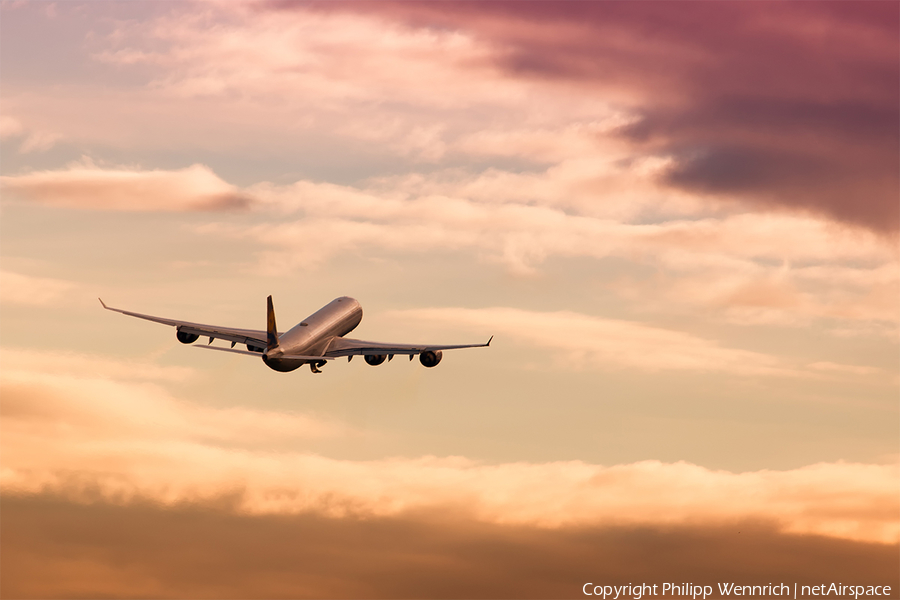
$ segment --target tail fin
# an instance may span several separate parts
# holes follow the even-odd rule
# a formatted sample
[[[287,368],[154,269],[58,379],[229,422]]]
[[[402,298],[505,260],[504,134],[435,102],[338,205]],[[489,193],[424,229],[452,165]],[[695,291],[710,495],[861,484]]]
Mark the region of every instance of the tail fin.
[[[271,350],[279,346],[272,296],[270,295],[267,299],[267,350]]]

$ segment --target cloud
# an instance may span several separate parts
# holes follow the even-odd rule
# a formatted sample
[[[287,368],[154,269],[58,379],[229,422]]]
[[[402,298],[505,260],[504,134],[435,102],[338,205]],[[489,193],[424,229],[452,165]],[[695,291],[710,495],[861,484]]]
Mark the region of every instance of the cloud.
[[[864,376],[873,374],[879,372],[878,368],[856,365],[849,365],[841,364],[825,361],[819,361],[808,365],[809,368],[824,371],[829,371],[845,373],[850,373],[856,375]]]
[[[673,330],[653,327],[630,321],[607,319],[566,311],[541,312],[500,307],[481,309],[445,308],[416,309],[392,313],[395,317],[476,329],[556,351],[558,363],[573,367],[588,364],[593,367],[610,368],[633,368],[646,371],[673,370],[721,371],[747,375],[799,375],[797,371],[782,365],[777,358],[760,353],[721,347],[714,342]]]
[[[885,374],[878,368],[821,361],[803,366],[772,355],[721,346],[716,342],[680,331],[649,326],[638,322],[603,318],[567,311],[543,312],[504,307],[478,309],[454,308],[425,308],[390,312],[387,316],[399,320],[417,320],[421,327],[448,328],[484,332],[538,348],[540,352],[547,352],[558,368],[634,369],[651,372],[670,370],[720,372],[749,376],[819,377],[823,374],[868,376]],[[542,353],[541,363],[548,357]]]
[[[687,310],[704,306],[719,312],[728,321],[744,325],[771,324],[785,326],[805,326],[816,320],[856,323],[858,331],[875,331],[889,337],[896,337],[900,314],[895,301],[900,285],[900,272],[893,261],[870,267],[861,265],[844,266],[826,262],[806,266],[792,266],[786,261],[777,266],[744,261],[710,263],[689,254],[668,253],[662,257],[662,262],[669,263],[669,269],[648,279],[623,277],[612,285],[620,295],[634,303],[649,309],[676,308]]]
[[[74,438],[85,435],[96,440],[134,440],[139,446],[155,438],[183,441],[215,440],[219,443],[253,444],[264,441],[274,443],[279,440],[310,439],[347,434],[349,429],[300,414],[276,414],[240,408],[213,408],[180,401],[166,390],[165,384],[182,383],[193,376],[193,371],[180,367],[163,367],[147,362],[114,360],[71,353],[53,353],[5,349],[1,355],[4,367],[2,382],[5,397],[2,404],[4,418],[9,417],[11,426],[5,432],[24,441],[56,432],[66,439],[68,432],[78,431]]]
[[[822,3],[780,5],[773,13],[751,3],[682,10],[660,3],[585,5],[507,2],[497,7],[461,2],[451,12],[438,5],[387,3],[181,5],[138,18],[115,21],[90,38],[93,59],[108,67],[111,91],[72,90],[61,108],[54,95],[15,90],[8,102],[23,120],[39,113],[51,129],[72,140],[92,140],[119,146],[136,143],[215,148],[267,147],[279,152],[339,145],[343,161],[349,149],[371,155],[373,147],[414,164],[510,157],[555,164],[587,154],[601,157],[612,143],[630,160],[665,159],[668,167],[655,175],[659,187],[727,206],[749,204],[759,211],[811,212],[883,232],[897,230],[898,96],[896,31],[883,25],[895,21],[898,8],[890,4],[844,9]],[[117,85],[123,68],[139,79],[140,87]],[[120,121],[107,102],[131,107]]]
[[[202,97],[228,98],[236,95],[255,102],[272,93],[301,103],[300,108],[344,107],[352,104],[398,102],[403,105],[435,108],[466,107],[517,95],[518,86],[509,86],[496,78],[496,70],[487,62],[486,49],[462,32],[416,29],[372,19],[364,15],[338,14],[312,9],[295,15],[274,13],[246,3],[197,8],[185,6],[146,21],[118,21],[116,30],[106,37],[93,57],[100,62],[128,66],[140,63],[155,68],[152,89],[183,99]],[[341,114],[341,121],[359,123],[353,115]],[[434,92],[456,88],[454,95]]]
[[[24,132],[24,128],[20,122],[16,119],[6,115],[0,116],[0,139],[6,139],[12,137],[16,137],[20,135]]]
[[[554,191],[571,190],[571,206],[579,206],[578,189],[584,182],[577,170],[552,169],[543,174],[484,173],[470,177],[448,174],[373,180],[368,186],[357,187],[301,181],[289,186],[259,184],[247,189],[273,216],[250,226],[211,223],[198,227],[202,233],[253,240],[264,248],[259,267],[274,273],[315,267],[336,254],[380,252],[470,252],[484,260],[500,263],[516,274],[534,274],[548,258],[618,258],[655,268],[653,277],[620,276],[604,285],[639,306],[652,309],[658,306],[711,309],[729,321],[746,324],[771,323],[797,326],[824,319],[877,323],[890,330],[900,317],[894,299],[900,286],[896,249],[892,243],[867,229],[842,227],[829,220],[801,215],[746,213],[717,214],[671,200],[649,223],[641,218],[641,203],[628,198],[601,211],[583,212],[550,202]],[[648,191],[638,182],[631,191]]]
[[[77,375],[54,369],[54,355],[20,355],[2,373],[2,487],[6,495],[52,494],[78,502],[100,501],[126,505],[148,501],[166,506],[194,503],[218,506],[224,501],[237,513],[260,515],[316,514],[338,519],[400,518],[426,511],[448,511],[475,522],[547,528],[624,526],[718,526],[750,520],[769,524],[778,531],[895,544],[900,534],[896,491],[900,478],[895,464],[822,463],[785,471],[725,472],[686,463],[640,462],[610,467],[578,461],[486,464],[460,457],[387,458],[367,461],[334,459],[305,452],[302,441],[317,436],[349,435],[347,429],[302,415],[243,409],[215,409],[196,406],[171,396],[159,382],[138,382],[117,368],[99,367],[114,376],[98,376],[89,370]],[[272,450],[276,440],[294,444],[286,450]]]
[[[151,363],[134,360],[111,359],[93,355],[54,351],[52,355],[52,369],[47,373],[55,376],[68,377],[77,380],[81,377],[91,379],[126,382],[159,382],[180,383],[188,380],[195,374],[192,369],[176,366],[162,366]],[[5,370],[30,378],[36,376],[38,367],[45,351],[17,349],[0,348],[0,354]]]
[[[67,169],[56,171],[37,171],[21,175],[0,177],[0,183],[7,194],[20,199],[63,207],[102,210],[144,211],[199,211],[243,209],[249,206],[251,199],[216,176],[209,168],[199,164],[176,171],[150,170],[108,169],[98,168],[88,161],[87,165],[73,165]]]
[[[168,598],[583,598],[582,586],[589,582],[600,585],[657,584],[688,581],[715,586],[720,580],[759,585],[781,582],[818,585],[827,580],[892,586],[898,579],[897,546],[863,543],[817,536],[783,535],[760,523],[746,522],[727,526],[647,527],[598,527],[549,529],[473,522],[444,511],[401,518],[331,519],[315,515],[238,515],[218,507],[187,505],[167,507],[144,503],[122,506],[103,503],[81,504],[46,495],[0,498],[4,519],[0,549],[3,553],[4,575],[0,588],[3,597],[111,597],[136,596]]]
[[[78,286],[74,282],[52,278],[36,277],[5,270],[0,270],[0,302],[13,304],[43,306],[51,305],[64,300],[66,294]]]
[[[627,4],[567,4],[511,2],[490,6],[461,2],[450,12],[439,6],[391,2],[372,5],[351,2],[327,9],[365,14],[420,31],[456,31],[488,49],[487,59],[507,77],[534,82],[574,95],[591,94],[614,98],[638,118],[620,131],[640,153],[661,154],[674,159],[663,183],[730,202],[740,198],[764,209],[783,208],[812,210],[846,222],[859,223],[879,231],[896,231],[900,220],[897,207],[898,169],[898,62],[896,30],[884,24],[896,22],[898,11],[895,5],[868,5],[863,9],[823,4],[781,5],[773,12],[752,4],[724,4],[708,9],[653,3]],[[285,14],[301,10],[278,3],[269,5]]]
[[[733,323],[805,326],[818,320],[835,331],[896,332],[898,275],[896,244],[888,236],[896,199],[896,131],[887,115],[896,107],[894,31],[882,25],[896,7],[845,10],[821,4],[779,7],[775,15],[750,4],[681,11],[667,5],[507,3],[494,6],[460,2],[454,11],[419,3],[176,5],[131,19],[109,20],[89,40],[91,68],[108,73],[108,88],[78,87],[65,96],[7,85],[3,96],[22,123],[38,122],[70,139],[117,148],[180,147],[242,157],[263,147],[310,175],[291,186],[260,182],[240,188],[200,164],[183,170],[101,169],[88,164],[3,178],[4,195],[60,205],[120,210],[177,210],[258,209],[252,224],[214,223],[198,226],[208,234],[246,240],[260,249],[255,267],[270,275],[317,267],[338,254],[470,253],[482,261],[498,263],[517,275],[535,275],[551,258],[625,259],[640,271],[601,283],[639,310],[698,309]]]
[[[316,10],[292,19],[241,3],[222,5],[175,7],[151,18],[122,19],[108,33],[91,35],[92,59],[116,74],[126,69],[141,79],[143,87],[122,89],[111,76],[110,86],[117,89],[116,106],[126,105],[147,115],[145,121],[123,120],[101,130],[70,124],[67,129],[78,129],[76,137],[112,143],[164,144],[216,149],[240,147],[276,153],[291,152],[318,162],[324,146],[330,154],[336,145],[339,150],[332,160],[346,161],[348,148],[368,156],[389,154],[424,163],[440,160],[459,126],[470,132],[479,129],[465,113],[472,107],[490,107],[495,116],[523,93],[520,85],[497,80],[494,67],[481,68],[483,50],[461,34],[411,30],[360,16],[327,14]],[[22,96],[15,97],[21,110],[32,111],[38,102],[44,115],[68,111],[51,100]],[[97,119],[99,111],[90,98],[80,97],[78,102]],[[435,114],[443,114],[446,125],[436,123]],[[111,97],[106,94],[96,100],[105,104]]]
[[[5,115],[0,117],[0,140],[7,140],[24,136],[26,137],[19,146],[19,153],[25,154],[33,152],[42,152],[50,149],[63,138],[61,134],[42,131],[33,131],[29,132],[18,119]]]
[[[34,152],[43,152],[52,148],[62,137],[60,134],[44,132],[32,132],[25,138],[18,151],[23,154]]]
[[[863,228],[849,228],[812,216],[742,212],[716,213],[685,198],[664,198],[646,176],[665,165],[632,164],[623,168],[606,161],[584,160],[564,162],[541,173],[512,173],[492,169],[472,175],[446,169],[432,174],[374,178],[362,186],[346,186],[302,180],[288,186],[262,182],[242,189],[222,180],[208,168],[198,165],[175,171],[109,169],[87,164],[56,171],[41,171],[0,178],[9,195],[25,200],[94,210],[159,211],[255,209],[253,224],[207,222],[196,227],[201,233],[256,242],[261,270],[275,274],[317,267],[336,255],[351,253],[444,252],[471,253],[482,260],[499,263],[518,275],[533,275],[548,258],[619,258],[657,269],[653,278],[630,278],[624,275],[604,285],[645,309],[662,302],[671,307],[712,309],[730,322],[802,325],[821,319],[892,325],[900,318],[893,299],[900,287],[896,248],[891,242]],[[602,209],[589,207],[597,176],[616,193]],[[9,287],[22,298],[27,286]],[[555,199],[564,191],[566,203]]]
[[[581,214],[604,212],[629,188],[642,207],[685,201],[734,210],[810,212],[884,233],[898,228],[897,43],[894,30],[883,27],[898,14],[893,4],[849,10],[820,3],[781,6],[773,13],[750,3],[681,10],[661,3],[586,5],[506,2],[497,7],[461,2],[451,12],[436,4],[385,3],[178,5],[138,18],[115,21],[90,37],[91,57],[108,68],[109,85],[99,90],[72,89],[60,107],[54,95],[15,88],[8,102],[24,120],[37,113],[65,138],[121,147],[174,146],[223,151],[264,147],[279,155],[288,152],[315,162],[365,161],[367,174],[385,167],[386,154],[398,159],[387,170],[430,163],[470,167],[474,163],[514,164],[510,171],[556,167],[564,170],[588,157],[578,205]],[[568,208],[572,186],[547,187],[541,193]],[[643,177],[636,190],[625,166],[649,163],[659,166]],[[141,85],[120,85],[125,68]]]
[[[528,184],[560,190],[559,182],[552,173],[537,177],[508,175],[499,180],[506,184],[506,193],[494,194],[501,186],[492,181],[498,174],[491,174],[442,183],[439,175],[430,180],[379,182],[364,188],[301,181],[289,186],[257,185],[249,191],[272,207],[306,213],[307,217],[291,222],[281,218],[277,222],[246,229],[246,234],[276,246],[290,244],[292,249],[313,243],[323,254],[367,243],[390,248],[477,247],[490,249],[524,271],[547,256],[665,255],[668,250],[678,251],[686,258],[703,256],[746,259],[816,261],[852,260],[859,261],[881,261],[894,259],[894,246],[867,231],[842,229],[825,220],[799,216],[753,214],[701,215],[688,209],[652,223],[633,222],[618,215],[573,214],[558,207],[531,202],[517,193]],[[324,235],[315,235],[316,230],[329,225],[348,229],[329,243]]]

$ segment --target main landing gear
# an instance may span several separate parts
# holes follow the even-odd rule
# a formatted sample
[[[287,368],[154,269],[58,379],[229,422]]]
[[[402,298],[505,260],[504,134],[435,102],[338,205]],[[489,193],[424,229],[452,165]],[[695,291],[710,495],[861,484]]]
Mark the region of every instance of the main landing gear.
[[[320,373],[322,372],[318,367],[324,366],[326,363],[326,361],[320,361],[316,363],[309,363],[310,368],[312,373]]]

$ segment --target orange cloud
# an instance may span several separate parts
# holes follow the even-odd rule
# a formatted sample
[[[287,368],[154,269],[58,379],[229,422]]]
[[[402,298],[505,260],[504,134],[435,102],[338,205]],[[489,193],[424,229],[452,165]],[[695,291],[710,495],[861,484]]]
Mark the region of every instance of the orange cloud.
[[[70,425],[74,432],[111,440],[133,439],[212,440],[250,444],[265,441],[274,442],[280,439],[304,439],[351,434],[348,428],[299,414],[282,414],[239,408],[216,409],[183,402],[170,394],[163,384],[181,382],[193,376],[193,371],[183,367],[161,367],[151,363],[115,360],[70,353],[51,353],[22,350],[2,350],[3,367],[2,382],[6,396],[2,404],[4,414],[24,428],[11,427],[7,430],[12,436],[41,434],[43,424],[64,432]]]
[[[338,518],[399,517],[443,508],[479,522],[540,527],[720,525],[748,520],[768,523],[780,531],[895,544],[900,536],[897,491],[900,479],[896,464],[823,463],[786,471],[725,472],[681,462],[672,464],[650,461],[608,467],[578,462],[484,464],[461,457],[390,458],[367,461],[340,460],[308,453],[303,447],[310,436],[353,435],[349,429],[305,416],[243,409],[221,410],[197,407],[171,396],[160,383],[138,381],[117,367],[105,372],[118,375],[73,374],[54,369],[53,355],[30,356],[13,352],[13,366],[2,371],[2,449],[4,460],[0,481],[5,494],[30,495],[50,493],[76,501],[99,499],[115,503],[150,501],[170,506],[186,503],[215,504],[227,496],[240,514],[317,514]],[[280,451],[271,450],[274,440],[281,440]]]
[[[112,597],[201,598],[583,598],[584,583],[616,585],[689,581],[714,586],[722,580],[761,585],[782,581],[819,585],[824,581],[861,582],[890,586],[898,580],[897,545],[866,543],[819,536],[784,535],[763,524],[745,521],[722,526],[540,528],[475,522],[445,510],[420,513],[403,518],[331,519],[313,514],[285,515],[243,515],[229,511],[227,498],[217,506],[189,504],[162,506],[151,503],[116,505],[103,502],[73,503],[55,495],[0,497],[3,520],[2,551],[4,575],[0,583],[0,596],[11,598]]]
[[[415,514],[405,518],[331,519],[315,515],[241,515],[227,510],[227,500],[218,506],[90,503],[74,503],[53,495],[0,498],[3,519],[0,540],[4,571],[0,592],[4,598],[120,597],[207,598],[584,598],[584,583],[621,585],[689,581],[714,586],[722,580],[761,585],[782,581],[819,585],[823,580],[891,585],[898,580],[897,545],[866,543],[826,537],[781,534],[766,525],[747,521],[722,526],[542,528],[474,522],[446,510]]]

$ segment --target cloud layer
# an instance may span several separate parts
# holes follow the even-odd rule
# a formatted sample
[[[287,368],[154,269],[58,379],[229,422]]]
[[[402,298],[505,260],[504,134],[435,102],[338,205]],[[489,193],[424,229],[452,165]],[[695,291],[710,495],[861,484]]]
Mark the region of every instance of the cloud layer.
[[[146,501],[172,506],[188,503],[219,505],[224,500],[239,514],[317,514],[334,518],[402,517],[423,512],[448,511],[477,522],[550,528],[558,527],[721,525],[749,520],[767,523],[781,532],[895,544],[900,536],[896,491],[900,480],[897,465],[823,463],[792,470],[737,473],[714,471],[693,464],[650,461],[608,467],[578,462],[485,464],[460,457],[391,458],[368,461],[337,460],[305,452],[304,441],[312,436],[354,435],[350,430],[305,416],[238,409],[200,408],[171,397],[160,384],[146,381],[172,375],[169,371],[147,371],[90,359],[7,352],[2,379],[3,493],[19,495],[52,494],[80,502],[98,500],[127,504]],[[292,448],[275,452],[270,449],[275,438]]]
[[[889,26],[898,8],[879,3],[782,5],[770,12],[751,4],[729,4],[702,10],[652,2],[636,5],[509,2],[500,5],[404,3],[174,5],[133,18],[112,19],[90,36],[84,61],[109,76],[106,87],[70,89],[65,104],[13,81],[3,92],[11,111],[0,129],[7,140],[31,131],[56,131],[77,147],[129,148],[186,148],[189,154],[231,155],[230,164],[296,157],[285,170],[312,163],[315,176],[256,178],[239,187],[230,173],[198,163],[183,169],[99,168],[87,161],[64,169],[27,170],[2,178],[5,195],[61,206],[136,211],[200,211],[257,208],[252,223],[208,223],[201,231],[257,244],[260,270],[277,276],[323,263],[338,254],[457,252],[502,265],[517,274],[534,274],[548,258],[626,259],[636,268],[605,286],[640,309],[710,313],[732,323],[802,326],[825,321],[837,331],[896,334],[898,277],[896,242],[897,214],[897,35]]]
[[[2,177],[2,185],[12,196],[39,203],[76,208],[135,211],[253,210],[253,222],[220,222],[216,216],[196,230],[223,239],[249,240],[256,245],[260,269],[275,276],[322,265],[333,257],[350,254],[455,253],[502,265],[516,274],[535,274],[548,259],[625,259],[640,269],[653,268],[654,277],[621,276],[604,285],[636,306],[711,310],[732,322],[802,325],[818,320],[860,324],[863,329],[876,327],[893,336],[900,316],[894,301],[900,287],[897,249],[892,242],[864,229],[842,227],[829,220],[810,216],[743,212],[721,214],[686,200],[671,199],[659,205],[630,196],[638,190],[661,194],[641,168],[611,169],[607,174],[631,192],[606,205],[583,213],[570,207],[589,206],[589,164],[574,162],[535,175],[488,171],[471,176],[454,172],[375,179],[360,187],[301,181],[288,185],[261,183],[241,189],[224,181],[201,164],[175,171],[100,168],[92,165]],[[568,190],[569,209],[554,198],[557,191]],[[651,223],[641,218],[654,213]]]
[[[778,582],[820,585],[824,580],[892,585],[898,580],[897,546],[862,543],[817,536],[782,535],[759,523],[745,522],[721,527],[607,528],[548,529],[472,522],[447,513],[421,514],[406,518],[334,519],[313,515],[239,515],[213,507],[186,505],[165,508],[145,502],[126,506],[72,503],[53,496],[0,498],[3,517],[0,545],[5,566],[0,592],[5,597],[106,597],[141,596],[163,598],[583,598],[584,583],[615,585],[693,581],[713,586],[722,581],[761,585]]]
[[[404,3],[176,5],[138,18],[112,20],[90,36],[88,61],[109,70],[109,89],[92,97],[82,88],[71,90],[63,107],[51,96],[8,85],[5,97],[17,119],[3,122],[8,135],[21,134],[25,123],[39,122],[73,143],[169,145],[301,153],[309,158],[337,143],[343,159],[356,152],[393,155],[410,170],[421,164],[469,165],[485,157],[518,159],[518,168],[557,165],[582,156],[613,158],[618,165],[655,161],[661,166],[651,178],[665,194],[698,197],[728,209],[748,203],[758,211],[812,212],[882,232],[896,232],[898,224],[898,35],[887,23],[896,22],[898,8],[890,4],[813,2],[761,10],[754,3],[686,8],[658,2],[586,5],[546,2],[507,2],[500,5]],[[611,189],[600,172],[590,206],[603,206]],[[125,105],[143,117],[119,119],[112,107]],[[122,72],[129,73],[140,85],[116,85]]]

